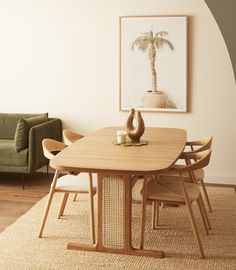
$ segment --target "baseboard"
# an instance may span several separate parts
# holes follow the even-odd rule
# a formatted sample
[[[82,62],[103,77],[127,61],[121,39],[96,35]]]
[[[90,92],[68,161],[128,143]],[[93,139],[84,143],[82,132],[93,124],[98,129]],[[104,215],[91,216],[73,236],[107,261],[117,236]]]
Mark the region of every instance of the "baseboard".
[[[236,174],[222,173],[217,172],[214,172],[210,173],[205,173],[204,181],[205,183],[214,184],[232,185],[236,185]]]
[[[47,173],[47,166],[45,166],[37,170],[38,173]],[[55,173],[55,169],[54,169],[49,166],[48,169],[48,173],[50,174],[54,174]],[[68,174],[67,173],[67,172],[60,171],[60,173]]]
[[[36,171],[42,173],[47,173],[47,166],[45,166],[41,168]],[[48,172],[50,173],[54,173],[56,171],[54,170],[49,166],[48,168]]]

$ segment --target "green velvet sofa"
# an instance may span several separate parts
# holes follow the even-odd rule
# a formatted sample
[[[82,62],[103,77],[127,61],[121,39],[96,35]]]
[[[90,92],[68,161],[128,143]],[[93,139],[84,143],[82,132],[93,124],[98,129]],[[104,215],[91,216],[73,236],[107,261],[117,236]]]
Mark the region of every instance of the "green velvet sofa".
[[[62,120],[55,118],[48,118],[48,114],[12,114],[0,113],[0,172],[23,173],[24,176],[27,173],[32,173],[44,166],[48,164],[48,160],[44,157],[42,147],[42,140],[45,138],[51,138],[62,142]]]

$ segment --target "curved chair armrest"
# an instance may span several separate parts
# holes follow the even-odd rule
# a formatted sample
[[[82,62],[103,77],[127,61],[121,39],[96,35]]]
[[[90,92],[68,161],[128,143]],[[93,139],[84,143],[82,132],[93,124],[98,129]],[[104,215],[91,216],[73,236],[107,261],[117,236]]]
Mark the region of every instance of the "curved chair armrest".
[[[67,145],[61,142],[51,139],[50,139],[47,138],[42,141],[43,152],[45,157],[46,157],[50,160],[51,158],[55,156],[56,155],[52,152],[57,152],[62,150],[66,148],[67,146]]]
[[[181,158],[185,159],[187,161],[187,165],[182,168],[179,167],[179,170],[184,171],[195,170],[200,169],[207,166],[210,160],[211,152],[212,152],[210,149],[199,152],[193,153],[194,152],[186,153],[182,153]],[[190,162],[191,158],[192,160],[196,160],[195,161],[192,165]],[[176,166],[175,164],[174,166]]]
[[[68,145],[69,145],[80,139],[84,137],[84,136],[76,132],[69,130],[63,130],[63,139],[65,144]]]
[[[202,151],[210,149],[211,147],[212,142],[213,138],[212,136],[209,137],[205,139],[192,141],[190,141],[186,142],[186,146],[190,146],[191,150],[192,153],[196,153]],[[200,146],[196,149],[194,149],[194,146]],[[191,151],[185,151],[187,153]]]

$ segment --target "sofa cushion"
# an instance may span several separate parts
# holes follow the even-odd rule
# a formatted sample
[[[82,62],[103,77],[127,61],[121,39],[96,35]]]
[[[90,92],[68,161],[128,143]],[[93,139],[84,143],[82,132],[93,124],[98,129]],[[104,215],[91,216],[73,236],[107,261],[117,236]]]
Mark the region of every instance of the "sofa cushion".
[[[17,125],[18,122],[20,118],[26,119],[27,118],[33,117],[38,115],[40,114],[31,114],[13,113],[0,113],[0,139],[5,139],[14,140],[15,133]]]
[[[28,162],[27,163],[28,157],[28,149],[26,149],[18,153],[16,153],[15,148],[14,140],[0,140],[0,165],[3,166],[27,166]]]
[[[45,122],[48,121],[48,115],[46,112],[45,114],[41,114],[33,117],[24,119],[22,118],[19,119],[16,130],[15,135],[14,142],[15,140],[15,150],[18,152],[28,147],[28,142],[29,132],[30,128],[34,126]]]

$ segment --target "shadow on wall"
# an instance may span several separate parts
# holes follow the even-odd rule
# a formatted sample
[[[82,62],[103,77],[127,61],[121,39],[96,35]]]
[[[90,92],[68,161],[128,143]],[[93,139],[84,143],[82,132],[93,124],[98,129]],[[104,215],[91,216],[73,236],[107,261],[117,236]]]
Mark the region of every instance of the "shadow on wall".
[[[219,0],[205,0],[205,1],[212,13],[220,29],[223,36],[230,55],[234,72],[234,77],[236,80],[236,37],[232,32],[232,26],[236,25],[236,19],[235,15],[236,5],[236,1],[234,0],[229,0],[225,1]]]

